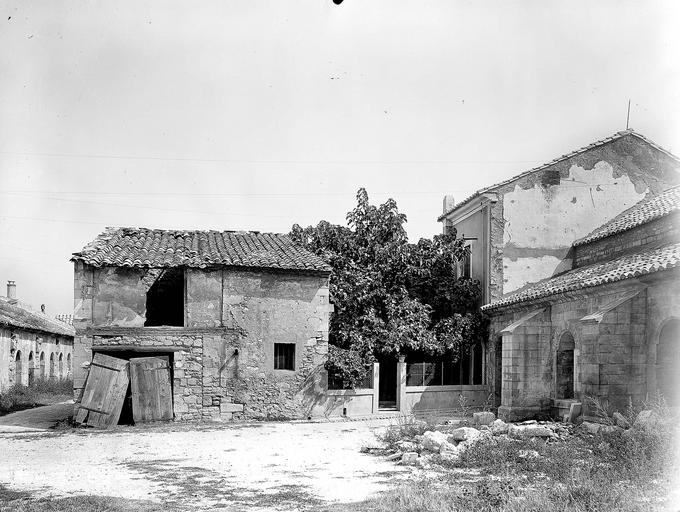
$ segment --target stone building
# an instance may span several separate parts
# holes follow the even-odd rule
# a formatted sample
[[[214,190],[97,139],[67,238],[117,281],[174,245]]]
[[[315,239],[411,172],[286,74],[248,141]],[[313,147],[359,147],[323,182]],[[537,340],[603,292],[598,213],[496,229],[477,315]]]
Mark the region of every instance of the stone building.
[[[98,353],[125,359],[148,355],[166,356],[170,363],[174,417],[178,419],[231,419],[233,415],[248,418],[301,418],[323,414],[326,396],[326,373],[323,367],[327,353],[329,305],[328,280],[330,269],[323,261],[296,245],[285,235],[254,232],[180,231],[127,228],[109,228],[72,257],[75,269],[75,303],[73,324],[76,330],[74,353],[75,372],[74,383],[76,401],[80,398],[93,355]]]
[[[28,385],[37,379],[57,379],[70,378],[72,370],[72,352],[75,331],[70,325],[47,316],[43,311],[39,312],[33,311],[31,307],[16,299],[16,284],[10,280],[7,285],[7,297],[0,297],[0,391],[16,384]]]
[[[518,419],[549,412],[561,418],[573,402],[578,401],[588,407],[587,396],[605,399],[613,409],[623,410],[630,400],[639,403],[660,391],[672,405],[680,405],[680,210],[680,187],[674,187],[638,203],[572,244],[568,260],[570,270],[506,296],[482,307],[490,315],[492,337],[502,353],[502,384],[500,417]]]
[[[680,182],[680,160],[633,130],[627,130],[596,142],[497,184],[479,190],[456,204],[450,195],[444,198],[444,213],[439,217],[445,233],[455,228],[459,236],[467,239],[471,252],[467,273],[482,283],[485,304],[500,299],[503,295],[517,291],[532,283],[569,269],[572,261],[571,244],[649,195],[657,194]]]
[[[534,283],[572,269],[574,256],[573,241],[581,238],[646,197],[658,194],[680,182],[680,159],[631,129],[593,143],[497,184],[479,190],[459,203],[454,203],[452,196],[445,196],[442,215],[438,218],[445,233],[455,229],[459,237],[465,238],[470,249],[470,257],[461,270],[463,274],[479,280],[482,286],[484,304],[500,300],[504,295],[520,291]],[[484,383],[495,396],[496,405],[501,401],[501,357],[497,339],[492,338],[484,347]]]

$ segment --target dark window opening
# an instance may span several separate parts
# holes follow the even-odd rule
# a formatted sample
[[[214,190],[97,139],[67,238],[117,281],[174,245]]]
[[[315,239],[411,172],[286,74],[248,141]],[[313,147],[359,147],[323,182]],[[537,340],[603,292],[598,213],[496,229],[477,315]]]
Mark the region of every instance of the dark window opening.
[[[453,385],[483,385],[483,371],[484,351],[482,345],[478,344],[470,349],[468,353],[462,352],[457,360],[453,361],[450,356],[439,357],[413,356],[408,357],[414,361],[407,361],[407,386],[430,386]]]
[[[459,277],[469,279],[471,276],[471,247],[469,244],[465,249],[465,254],[459,262]]]
[[[295,370],[295,344],[289,343],[274,343],[274,369],[287,370]]]
[[[176,326],[180,327],[184,326],[184,271],[180,268],[171,268],[163,271],[150,288],[147,293],[146,300],[146,317],[145,326]]]

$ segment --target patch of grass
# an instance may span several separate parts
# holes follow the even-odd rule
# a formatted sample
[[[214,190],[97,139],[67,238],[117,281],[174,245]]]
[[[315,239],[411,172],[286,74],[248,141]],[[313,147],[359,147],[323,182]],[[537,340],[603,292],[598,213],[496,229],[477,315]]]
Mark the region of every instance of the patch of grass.
[[[87,496],[78,496],[63,498],[31,498],[31,493],[23,491],[17,491],[11,490],[0,484],[0,512],[79,512],[83,511],[94,512],[125,512],[129,511],[144,512],[173,512],[177,510],[165,504],[161,504],[140,500],[131,500],[113,497]]]
[[[425,431],[433,429],[426,421],[418,420],[411,416],[399,416],[394,424],[390,425],[386,428],[385,432],[377,436],[379,441],[385,444],[390,449],[397,449],[397,443],[401,441],[412,441],[418,435],[422,435]]]
[[[73,381],[70,379],[37,379],[29,386],[25,386],[17,384],[0,393],[0,415],[1,415],[42,405],[46,405],[68,400],[73,397]]]

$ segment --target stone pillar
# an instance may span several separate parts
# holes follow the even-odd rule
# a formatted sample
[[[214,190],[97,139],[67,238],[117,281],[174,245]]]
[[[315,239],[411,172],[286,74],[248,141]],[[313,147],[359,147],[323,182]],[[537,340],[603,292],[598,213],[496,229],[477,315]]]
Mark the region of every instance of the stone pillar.
[[[407,376],[405,358],[404,356],[400,356],[397,366],[397,393],[396,406],[397,410],[406,413],[411,411],[404,410],[406,402],[406,374]]]
[[[377,361],[373,365],[373,394],[372,413],[377,415],[379,406],[379,398],[380,370],[380,365]]]

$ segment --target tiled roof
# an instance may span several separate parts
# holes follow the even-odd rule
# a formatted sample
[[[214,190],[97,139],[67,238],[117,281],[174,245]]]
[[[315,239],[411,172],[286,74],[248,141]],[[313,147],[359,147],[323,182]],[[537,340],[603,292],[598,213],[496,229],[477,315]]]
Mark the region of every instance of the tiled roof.
[[[482,310],[486,311],[521,303],[546,298],[556,294],[575,291],[587,288],[637,277],[680,266],[680,242],[662,247],[623,256],[609,261],[575,269],[560,275],[535,284],[519,292],[511,294],[487,305],[483,306]]]
[[[586,236],[574,242],[574,246],[583,245],[633,228],[663,217],[680,210],[680,186],[676,186],[663,192],[656,196],[641,201],[618,215]]]
[[[294,243],[287,235],[253,232],[215,231],[190,231],[137,228],[108,228],[79,252],[73,254],[72,260],[80,260],[92,266],[155,267],[170,267],[183,266],[199,268],[214,266],[224,266],[266,268],[301,271],[330,272],[331,268],[320,258]]]
[[[73,327],[49,317],[47,315],[29,310],[17,304],[10,303],[6,298],[0,297],[0,325],[8,327],[20,328],[65,336],[73,337],[75,334]]]
[[[597,141],[541,165],[519,174],[511,178],[487,187],[480,189],[454,206],[446,212],[439,216],[437,220],[442,221],[452,212],[476,198],[485,193],[493,191],[516,180],[538,171],[545,169],[560,162],[578,155],[584,152],[611,142],[627,135],[631,135],[643,141],[649,145],[676,160],[680,160],[674,155],[645,137],[641,134],[629,129],[630,130],[621,131],[609,137]]]

